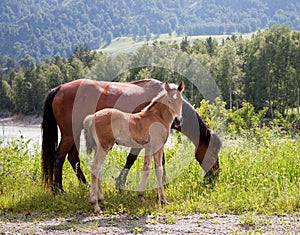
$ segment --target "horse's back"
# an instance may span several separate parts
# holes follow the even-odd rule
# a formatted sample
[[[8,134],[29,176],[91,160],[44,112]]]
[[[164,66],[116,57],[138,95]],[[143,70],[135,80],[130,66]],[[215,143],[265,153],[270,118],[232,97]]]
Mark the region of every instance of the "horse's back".
[[[63,135],[68,136],[78,135],[78,133],[82,128],[82,123],[84,118],[89,114],[94,113],[96,108],[99,97],[99,87],[98,82],[86,79],[81,79],[73,81],[61,85],[59,91],[54,99],[52,104],[53,112],[61,131]]]
[[[130,82],[121,83],[117,82],[97,81],[86,79],[80,79],[60,85],[60,88],[53,100],[52,106],[54,115],[63,137],[64,136],[69,136],[70,138],[77,137],[83,127],[83,121],[86,116],[104,108],[115,108],[129,113],[138,112],[143,108],[163,89],[162,82],[154,79],[148,79]]]

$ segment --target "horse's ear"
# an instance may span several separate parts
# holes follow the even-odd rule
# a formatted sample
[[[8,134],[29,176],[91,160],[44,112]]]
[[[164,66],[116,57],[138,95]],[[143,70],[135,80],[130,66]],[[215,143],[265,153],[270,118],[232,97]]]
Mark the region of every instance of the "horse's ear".
[[[182,79],[181,82],[179,84],[177,89],[181,92],[183,92],[185,87],[185,85]]]
[[[168,82],[165,82],[164,85],[166,91],[169,92],[171,90],[169,85]]]

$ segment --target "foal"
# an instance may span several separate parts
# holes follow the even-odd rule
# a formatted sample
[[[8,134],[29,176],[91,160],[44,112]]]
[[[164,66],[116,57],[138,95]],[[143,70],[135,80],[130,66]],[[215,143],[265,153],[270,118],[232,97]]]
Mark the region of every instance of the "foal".
[[[151,103],[140,112],[135,114],[125,113],[116,109],[104,109],[86,117],[83,123],[88,155],[95,149],[95,154],[91,166],[91,177],[90,202],[93,206],[96,213],[101,213],[98,203],[98,200],[104,201],[104,197],[102,192],[102,188],[99,176],[102,166],[107,154],[112,148],[114,144],[122,145],[127,147],[140,148],[145,148],[145,153],[142,177],[138,192],[139,201],[142,203],[145,201],[144,196],[145,186],[147,178],[150,172],[152,155],[154,159],[157,182],[157,187],[160,198],[162,204],[167,204],[167,200],[165,199],[162,187],[162,176],[163,172],[162,163],[162,157],[164,149],[164,145],[167,140],[171,126],[174,118],[180,122],[182,118],[182,93],[184,89],[184,84],[182,80],[178,85],[165,83],[163,92],[153,99]]]

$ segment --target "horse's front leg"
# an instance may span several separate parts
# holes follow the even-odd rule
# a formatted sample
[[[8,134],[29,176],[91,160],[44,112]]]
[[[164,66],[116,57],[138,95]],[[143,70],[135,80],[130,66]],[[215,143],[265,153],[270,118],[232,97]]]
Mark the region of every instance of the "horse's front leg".
[[[130,152],[126,159],[126,162],[118,177],[116,179],[116,189],[120,190],[124,187],[127,177],[128,174],[130,169],[136,160],[141,150],[142,149],[132,148],[130,151]]]
[[[159,151],[154,154],[155,171],[157,179],[157,190],[160,197],[160,200],[162,204],[166,204],[168,203],[166,199],[165,198],[163,191],[162,183],[163,177],[163,169],[162,160],[164,149],[165,148],[161,148]]]
[[[91,165],[91,182],[90,197],[89,201],[93,207],[95,213],[102,213],[98,203],[98,199],[102,200],[103,201],[104,200],[104,196],[103,196],[100,178],[100,172],[102,168],[102,166],[106,156],[106,152],[99,148],[98,148],[95,153],[94,158]]]
[[[144,203],[145,202],[144,195],[145,187],[147,179],[150,173],[151,164],[151,160],[152,156],[150,155],[145,155],[144,159],[144,163],[143,168],[142,177],[139,188],[138,192],[138,196],[140,203]]]

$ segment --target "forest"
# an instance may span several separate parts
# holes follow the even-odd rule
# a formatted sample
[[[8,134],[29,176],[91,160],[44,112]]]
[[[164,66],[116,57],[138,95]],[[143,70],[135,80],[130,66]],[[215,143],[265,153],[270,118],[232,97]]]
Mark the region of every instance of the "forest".
[[[191,74],[208,74],[215,81],[218,88],[215,98],[221,96],[227,109],[239,109],[250,104],[257,111],[263,111],[265,117],[272,118],[280,116],[299,119],[300,107],[300,32],[292,30],[285,26],[274,26],[269,29],[259,31],[253,35],[251,39],[245,39],[241,36],[232,35],[219,43],[212,36],[202,40],[197,39],[192,42],[185,36],[180,43],[172,42],[155,42],[151,44],[145,43],[141,48],[130,54],[120,54],[114,57],[98,51],[91,50],[87,44],[77,46],[73,53],[67,58],[57,56],[36,64],[34,58],[27,56],[19,61],[14,58],[3,56],[0,59],[1,72],[0,77],[0,109],[5,113],[42,114],[44,100],[50,89],[60,84],[84,77],[97,80],[120,81],[129,81],[152,77],[164,81],[170,81],[174,82],[184,79],[186,83],[185,97],[198,108],[203,97],[211,103],[215,102],[214,98],[208,99],[206,95],[198,90],[196,82],[202,79]],[[183,74],[176,68],[187,66],[192,60],[197,62],[189,74]],[[150,55],[155,55],[157,60],[154,65],[155,57]],[[168,66],[172,61],[173,67]]]
[[[57,55],[61,57],[69,57],[78,45],[88,44],[89,48],[94,49],[104,47],[110,43],[113,38],[125,36],[130,36],[137,41],[144,41],[161,34],[191,35],[212,35],[252,33],[259,29],[269,28],[276,24],[286,25],[293,30],[300,30],[300,4],[298,0],[277,1],[271,0],[221,0],[143,0],[139,1],[127,0],[110,1],[92,0],[81,1],[69,0],[52,0],[48,1],[42,0],[24,0],[20,1],[14,0],[5,0],[0,3],[1,16],[0,21],[0,54],[21,60],[27,55],[32,56],[38,63],[47,58],[52,58]]]

